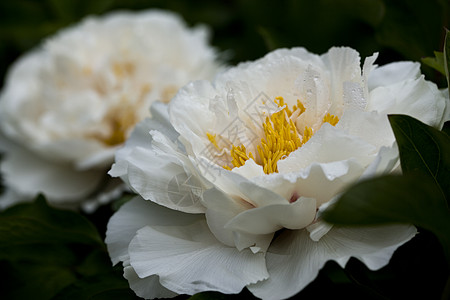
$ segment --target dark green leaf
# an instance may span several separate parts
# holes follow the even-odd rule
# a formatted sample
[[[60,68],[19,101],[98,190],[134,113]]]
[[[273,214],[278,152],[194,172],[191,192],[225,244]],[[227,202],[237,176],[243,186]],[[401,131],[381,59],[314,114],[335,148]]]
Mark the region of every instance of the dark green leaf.
[[[187,300],[220,300],[233,299],[233,296],[229,295],[222,294],[218,292],[203,292],[194,295]]]
[[[445,38],[443,56],[444,56],[444,60],[445,74],[447,78],[447,82],[449,91],[449,96],[450,94],[450,31],[448,30],[446,30],[446,34]]]
[[[79,264],[75,267],[75,271],[79,274],[83,276],[92,276],[100,273],[104,273],[106,271],[111,269],[112,265],[111,261],[108,256],[106,252],[102,249],[95,249],[90,252],[84,256],[84,260]]]
[[[259,34],[261,35],[266,45],[268,51],[272,51],[280,47],[281,45],[276,39],[276,35],[272,33],[269,29],[266,28],[261,26],[258,29]]]
[[[71,269],[70,264],[54,264],[48,261],[42,262],[29,261],[13,262],[1,261],[0,266],[3,276],[1,287],[2,299],[20,299],[47,300],[54,296],[57,292],[77,279],[75,274]],[[28,250],[32,252],[33,248]]]
[[[83,278],[75,282],[58,293],[52,300],[79,299],[94,299],[99,300],[103,299],[108,300],[121,299],[119,300],[135,299],[139,299],[129,287],[127,281],[122,276],[122,271],[121,268],[116,272],[112,272],[105,274],[99,274]]]
[[[111,282],[109,276],[114,271],[104,245],[95,227],[84,217],[72,211],[65,211],[49,207],[42,196],[38,196],[35,202],[17,205],[8,209],[0,214],[0,272],[9,276],[1,282],[0,288],[3,294],[9,299],[50,299],[62,290],[71,285],[89,278],[104,278],[105,282],[90,282],[90,288],[100,291],[110,284],[114,284],[110,289],[119,286],[118,280],[124,286],[125,294],[128,287],[127,282],[121,275],[116,277],[116,281]],[[109,292],[105,290],[101,295],[108,295]],[[85,298],[71,298],[75,299],[87,299]],[[98,288],[93,284],[98,283]]]
[[[426,5],[420,0],[397,0],[395,1],[384,1],[386,8],[386,14],[381,23],[377,29],[376,36],[380,44],[390,47],[403,54],[406,58],[415,60],[430,55],[435,49],[439,49],[441,41],[442,24],[445,23],[445,4],[434,1],[427,1]]]
[[[410,223],[430,230],[439,238],[450,259],[450,213],[444,200],[441,191],[434,181],[428,176],[409,174],[402,176],[392,175],[376,178],[361,182],[349,188],[331,208],[324,213],[323,218],[328,222],[336,224],[349,226],[372,225],[391,223]]]
[[[414,173],[419,173],[430,177],[440,188],[447,201],[450,201],[450,138],[447,134],[425,124],[409,116],[403,115],[390,115],[389,119],[396,138],[399,149],[402,169],[405,174]]]
[[[324,213],[323,218],[327,221],[335,224],[346,225],[371,225],[387,223],[412,223],[430,229],[435,227],[449,230],[450,214],[442,198],[442,195],[434,183],[425,177],[410,175],[399,176],[390,175],[363,181],[349,188],[331,208]]]
[[[440,52],[434,51],[435,57],[426,57],[421,59],[423,63],[440,72],[441,74],[446,75],[445,71],[444,62],[444,56],[442,52]]]
[[[93,225],[83,217],[75,212],[59,210],[49,207],[45,202],[44,198],[39,196],[35,202],[14,206],[0,214],[0,258],[7,256],[10,250],[17,246],[30,245],[44,242],[47,243],[76,243],[96,245],[103,245],[101,238]]]
[[[445,122],[443,127],[442,130],[444,133],[450,136],[450,121],[446,121],[448,122]]]

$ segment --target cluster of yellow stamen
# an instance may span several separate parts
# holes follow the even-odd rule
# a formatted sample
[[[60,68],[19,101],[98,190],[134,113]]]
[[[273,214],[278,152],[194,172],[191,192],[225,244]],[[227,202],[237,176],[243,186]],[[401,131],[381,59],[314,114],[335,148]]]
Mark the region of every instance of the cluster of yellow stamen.
[[[215,149],[220,149],[217,143],[216,138],[216,134],[214,134],[214,135],[207,132],[207,134],[206,132],[207,137],[212,144],[217,148]]]
[[[129,129],[137,122],[137,118],[134,107],[130,105],[125,105],[122,107],[117,107],[112,109],[105,118],[106,121],[110,127],[110,131],[109,135],[101,137],[99,136],[97,137],[100,141],[109,146],[113,146],[121,144],[125,141]]]
[[[286,158],[289,154],[297,149],[307,142],[312,137],[314,133],[312,128],[306,126],[301,136],[298,132],[297,128],[293,120],[305,112],[305,106],[297,99],[297,104],[292,107],[292,110],[286,105],[282,97],[276,97],[274,102],[282,109],[266,118],[263,124],[264,136],[261,140],[261,144],[256,146],[259,157],[255,158],[251,151],[247,153],[245,145],[236,146],[232,145],[230,153],[232,159],[231,162],[234,167],[240,167],[244,165],[247,160],[252,159],[258,164],[262,166],[265,173],[268,174],[278,172],[277,164],[279,160]],[[334,126],[338,123],[339,118],[329,113],[323,117],[323,122],[327,122]],[[217,143],[215,135],[207,133],[207,136],[211,143],[218,149],[220,149]],[[229,166],[225,164],[224,169],[232,170]]]
[[[323,119],[323,123],[327,122],[328,123],[329,123],[334,126],[338,123],[339,119],[337,116],[329,114],[328,112],[324,117]]]

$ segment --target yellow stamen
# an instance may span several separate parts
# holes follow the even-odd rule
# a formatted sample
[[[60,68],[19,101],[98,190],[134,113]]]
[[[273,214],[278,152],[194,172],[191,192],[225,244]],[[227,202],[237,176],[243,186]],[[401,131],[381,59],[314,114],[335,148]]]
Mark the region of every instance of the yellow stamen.
[[[328,113],[324,116],[323,121],[324,124],[326,122],[332,125],[333,126],[334,126],[338,123],[339,119],[337,116],[333,115],[332,115],[329,113]]]
[[[207,137],[212,144],[218,149],[220,149],[217,143],[216,138],[216,134],[213,134],[215,135],[209,133],[208,131],[207,134],[206,132]]]
[[[259,156],[257,163],[263,166],[264,173],[268,173],[278,172],[277,165],[278,161],[285,158],[293,151],[303,144],[293,121],[288,117],[297,109],[304,110],[304,107],[299,100],[298,103],[293,112],[288,108],[282,97],[276,97],[274,101],[279,107],[284,107],[283,109],[266,118],[265,122],[263,124],[264,134],[264,138],[261,139],[261,145],[256,146]],[[247,157],[244,145],[238,146],[233,145],[231,151],[232,161],[233,167],[240,167],[250,158],[255,160],[251,151]],[[239,161],[235,156],[239,153]]]
[[[312,128],[306,126],[304,130],[303,138],[302,143],[303,144],[307,142],[313,135],[313,131]]]
[[[108,146],[113,146],[121,144],[126,140],[129,130],[136,124],[138,120],[138,116],[136,114],[136,110],[134,106],[126,104],[127,102],[124,98],[119,105],[111,109],[104,118],[104,122],[108,125],[109,132],[105,134],[94,134],[93,137]]]
[[[267,117],[263,125],[264,136],[261,140],[260,145],[256,145],[257,156],[256,160],[252,153],[247,151],[244,145],[237,146],[233,145],[230,151],[231,163],[233,167],[240,167],[244,165],[247,160],[252,159],[258,164],[262,166],[264,173],[268,174],[278,172],[277,162],[284,159],[291,153],[296,150],[304,144],[313,136],[314,132],[312,127],[306,126],[301,137],[294,122],[291,117],[296,118],[305,112],[306,108],[300,100],[297,100],[297,104],[293,106],[291,110],[284,101],[284,97],[276,97],[274,101],[281,110]],[[338,123],[339,119],[337,116],[328,113],[323,117],[323,122],[327,122],[334,126]],[[216,141],[216,135],[206,133],[209,140],[216,148],[220,150]],[[233,168],[225,164],[224,169],[230,170]]]
[[[132,75],[135,71],[135,65],[129,62],[123,62],[121,63],[114,63],[113,66],[113,71],[116,76],[116,77],[121,78]]]

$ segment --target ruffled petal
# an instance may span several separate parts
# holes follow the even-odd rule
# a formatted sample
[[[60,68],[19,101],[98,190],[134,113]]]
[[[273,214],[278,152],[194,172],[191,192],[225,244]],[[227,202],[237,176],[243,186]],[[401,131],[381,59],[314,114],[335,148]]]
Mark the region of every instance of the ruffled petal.
[[[143,278],[139,277],[131,266],[124,266],[124,276],[128,281],[131,289],[135,292],[137,296],[147,299],[162,298],[172,298],[179,295],[169,290],[160,284],[158,275],[154,275]]]
[[[202,193],[205,188],[203,180],[196,174],[197,172],[187,157],[180,151],[175,144],[158,131],[151,131],[153,141],[150,149],[142,147],[134,147],[122,161],[118,161],[108,173],[113,176],[121,176],[130,186],[133,190],[141,195],[145,199],[150,200],[170,208],[190,213],[199,213],[205,210],[201,202]]]
[[[394,249],[411,239],[417,232],[415,227],[407,225],[392,225],[380,227],[354,228],[340,228],[334,227],[324,236],[316,242],[310,239],[308,230],[294,231],[285,231],[273,242],[266,255],[267,265],[270,275],[269,279],[248,287],[251,292],[258,297],[266,299],[283,299],[293,296],[311,282],[317,275],[319,271],[328,260],[335,260],[342,263],[347,261],[349,257],[371,257],[370,266],[374,269],[380,268],[387,263]],[[384,257],[378,260],[373,257]]]
[[[409,115],[431,126],[442,128],[443,124],[443,112],[446,111],[448,104],[448,99],[439,91],[434,83],[425,80],[423,75],[416,79],[411,79],[386,86],[381,86],[374,89],[370,92],[370,102],[368,105],[368,110],[374,110],[382,114],[404,114]]]
[[[140,197],[135,197],[120,208],[110,219],[107,226],[106,237],[105,241],[113,264],[116,264],[120,261],[125,261],[129,260],[128,248],[132,239],[140,228],[150,225],[180,225],[189,224],[201,218],[199,215],[185,214],[162,207],[149,201],[145,201]]]
[[[245,190],[253,192],[253,198],[243,193],[241,194],[243,197],[238,196],[232,197],[216,188],[209,189],[204,194],[204,200],[207,208],[206,213],[206,217],[209,228],[216,238],[226,245],[235,246],[239,249],[250,247],[258,247],[262,252],[266,250],[274,232],[268,232],[260,234],[254,234],[250,232],[235,232],[233,229],[225,227],[227,223],[241,213],[256,207],[263,207],[269,204],[272,199],[274,204],[279,203],[288,203],[288,201],[283,199],[270,191],[266,191],[262,188],[249,184]],[[258,198],[264,198],[264,193],[266,196],[267,203],[258,203]],[[245,199],[255,200],[255,202],[249,202]],[[271,194],[276,197],[271,199]]]
[[[326,53],[321,56],[327,69],[330,73],[330,85],[331,105],[332,105],[331,109],[341,115],[342,106],[349,105],[352,107],[364,107],[366,103],[355,103],[357,102],[367,100],[362,97],[356,98],[346,92],[346,86],[352,85],[348,90],[354,90],[361,89],[360,94],[363,97],[363,92],[361,88],[361,76],[360,57],[358,52],[353,49],[345,47],[333,47]]]
[[[39,157],[22,147],[9,143],[8,152],[2,160],[1,169],[6,185],[18,193],[25,197],[34,197],[39,193],[43,193],[47,198],[49,202],[58,203],[65,203],[81,199],[86,196],[94,190],[105,176],[104,171],[98,170],[78,171],[69,165],[55,163]]]
[[[362,165],[368,165],[373,158],[376,148],[372,145],[357,137],[352,136],[345,132],[334,127],[326,122],[321,128],[308,142],[298,149],[290,154],[286,159],[278,161],[278,169],[280,173],[285,173],[294,172],[307,167],[314,163],[327,163],[345,160],[352,158]]]
[[[349,184],[353,183],[364,172],[364,168],[360,165],[351,159],[349,160],[327,163],[313,163],[307,168],[296,172],[279,174],[271,174],[261,177],[253,178],[252,181],[259,185],[280,195],[285,199],[294,200],[301,196],[314,198],[318,207],[328,201],[338,193],[342,191]]]
[[[235,248],[228,247],[217,241],[210,231],[205,221],[200,220],[190,225],[184,226],[157,226],[141,228],[133,239],[129,247],[130,263],[140,278],[156,275],[160,276],[160,283],[170,290],[180,294],[193,294],[201,292],[214,290],[230,294],[239,292],[247,285],[265,279],[268,275],[265,265],[264,254],[260,253],[255,254],[248,250],[239,251]]]
[[[387,117],[386,115],[371,111],[371,112],[348,109],[344,113],[335,128],[343,132],[347,135],[355,138],[358,140],[362,140],[371,145],[375,146],[377,152],[381,146],[391,146],[395,139]]]
[[[315,279],[319,271],[330,257],[326,257],[326,251],[315,242],[310,239],[306,229],[299,231],[285,231],[278,236],[274,241],[266,254],[267,267],[270,277],[266,280],[253,285],[249,285],[248,289],[257,297],[268,300],[273,299],[285,299],[293,296]]]
[[[316,207],[316,199],[301,197],[292,203],[277,204],[260,207],[247,210],[238,215],[229,222],[227,223],[225,227],[236,231],[252,234],[266,234],[273,233],[283,228],[292,229],[300,229],[305,227],[311,223],[315,219]]]
[[[381,86],[386,86],[401,82],[406,80],[419,78],[421,74],[420,71],[420,64],[412,62],[395,62],[373,69],[368,77],[368,83],[369,91]]]
[[[134,128],[126,142],[126,146],[118,149],[115,157],[116,163],[118,163],[126,160],[134,148],[140,147],[143,148],[151,148],[153,139],[149,131],[155,130],[164,134],[167,138],[173,142],[175,142],[179,135],[175,130],[170,123],[168,113],[168,105],[157,101],[152,104],[150,111],[152,116],[151,118],[147,118],[137,124]],[[126,168],[120,171],[117,168],[114,176],[121,176],[126,174]]]
[[[4,188],[4,189],[0,195],[0,210],[2,210],[14,205],[18,203],[26,202],[30,202],[34,199],[33,198],[27,197],[25,197],[14,190],[10,188]]]

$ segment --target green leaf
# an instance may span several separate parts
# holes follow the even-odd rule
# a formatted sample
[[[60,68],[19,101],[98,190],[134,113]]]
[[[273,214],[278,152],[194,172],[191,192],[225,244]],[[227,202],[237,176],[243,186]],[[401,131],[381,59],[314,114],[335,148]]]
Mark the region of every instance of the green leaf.
[[[83,278],[66,287],[55,296],[52,300],[81,299],[92,299],[99,300],[103,299],[108,300],[121,299],[119,300],[135,299],[139,299],[129,287],[128,283],[122,276],[122,267],[115,272],[111,272],[106,274],[99,274]]]
[[[44,300],[49,299],[54,296],[56,292],[75,281],[77,277],[71,269],[70,264],[65,264],[41,263],[33,261],[10,262],[6,261],[0,261],[0,269],[4,275],[0,286],[3,299],[23,299]],[[28,250],[32,252],[33,248]]]
[[[89,276],[93,276],[100,273],[104,273],[106,271],[111,269],[111,261],[108,256],[104,249],[93,249],[95,250],[90,250],[87,254],[83,256],[84,260],[75,267],[75,271],[79,274],[86,277]]]
[[[49,207],[42,196],[39,196],[35,202],[14,206],[0,214],[0,259],[7,257],[10,252],[14,252],[14,247],[18,246],[27,245],[31,246],[35,244],[44,242],[49,243],[78,243],[92,245],[104,245],[95,227],[86,219],[75,212],[59,210]]]
[[[450,35],[449,30],[446,30],[446,34],[445,38],[443,55],[444,59],[445,74],[447,78],[447,82],[449,91],[449,97],[450,95]]]
[[[411,223],[429,230],[439,238],[450,260],[450,214],[440,189],[430,177],[411,173],[407,175],[391,175],[370,179],[359,183],[349,188],[338,200],[334,205],[323,214],[323,219],[328,222],[339,225],[351,226],[372,225],[377,225],[389,223]]]
[[[388,175],[363,181],[349,188],[330,209],[323,213],[323,218],[328,222],[341,225],[375,225],[387,223],[412,223],[428,229],[435,227],[446,227],[450,229],[449,224],[450,220],[440,219],[440,217],[450,217],[448,209],[442,199],[442,195],[433,182],[426,177],[418,175]],[[426,224],[433,224],[432,226]]]
[[[228,295],[217,292],[203,292],[194,295],[189,298],[188,300],[223,300],[235,298],[231,295]]]
[[[120,273],[114,272],[105,247],[96,229],[86,218],[75,212],[56,209],[48,206],[45,201],[44,197],[40,196],[32,203],[19,204],[0,213],[0,272],[8,275],[5,280],[0,281],[0,289],[7,299],[50,299],[70,286],[77,286],[87,282],[90,291],[97,291],[88,293],[94,299],[105,299],[111,295],[113,290],[122,285],[123,289],[117,293],[123,296],[128,293],[128,284]],[[88,299],[81,297],[66,299]]]
[[[272,51],[280,47],[281,45],[276,39],[276,35],[269,30],[268,28],[260,26],[258,29],[258,33],[260,34],[264,41],[268,51]]]
[[[419,173],[432,179],[440,189],[445,198],[450,202],[450,137],[445,133],[423,123],[409,116],[403,115],[390,115],[389,118],[398,145],[402,170],[405,174],[414,173]]]
[[[443,127],[442,130],[444,133],[450,136],[450,121],[446,121],[448,122],[445,122]]]
[[[444,54],[441,52],[434,51],[435,57],[426,57],[421,59],[422,62],[427,65],[436,70],[440,72],[441,74],[446,75],[445,67],[444,64],[445,64],[444,59]]]
[[[427,1],[426,5],[420,0],[398,0],[394,1],[383,1],[386,6],[385,15],[381,23],[376,29],[376,38],[381,45],[385,45],[395,50],[404,55],[404,57],[413,60],[417,60],[430,54],[441,45],[441,35],[442,25],[445,24],[446,14],[446,5],[442,4],[437,1]]]

